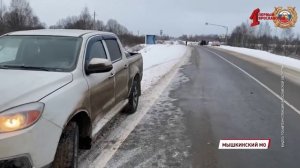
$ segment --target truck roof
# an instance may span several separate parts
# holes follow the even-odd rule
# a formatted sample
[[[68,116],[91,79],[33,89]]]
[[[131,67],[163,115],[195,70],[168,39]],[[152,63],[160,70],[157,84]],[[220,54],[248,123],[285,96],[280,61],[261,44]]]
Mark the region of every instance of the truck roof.
[[[87,34],[91,34],[91,35],[95,34],[110,35],[114,35],[113,33],[97,31],[95,30],[88,30],[70,29],[40,29],[38,30],[34,30],[18,31],[5,34],[8,35],[39,35],[44,36],[42,35],[49,36],[64,36],[75,37],[79,37]]]

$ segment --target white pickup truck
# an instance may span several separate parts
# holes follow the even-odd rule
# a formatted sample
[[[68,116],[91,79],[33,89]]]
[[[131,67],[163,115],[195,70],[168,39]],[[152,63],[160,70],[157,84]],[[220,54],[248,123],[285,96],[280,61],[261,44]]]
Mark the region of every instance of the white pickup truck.
[[[143,62],[141,54],[131,54],[125,52],[117,36],[111,33],[94,31],[78,30],[32,30],[9,33],[0,37],[0,159],[0,167],[55,167],[59,168],[70,167],[77,167],[77,159],[78,149],[87,149],[91,147],[91,140],[95,132],[95,125],[106,115],[124,110],[129,113],[134,113],[137,109],[141,86],[140,85],[143,74]]]

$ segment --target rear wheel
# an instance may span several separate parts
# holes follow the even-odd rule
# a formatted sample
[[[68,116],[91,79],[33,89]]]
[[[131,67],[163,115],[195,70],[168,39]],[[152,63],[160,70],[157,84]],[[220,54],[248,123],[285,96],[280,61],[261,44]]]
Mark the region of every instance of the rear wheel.
[[[78,125],[74,122],[70,122],[66,127],[63,132],[59,142],[56,154],[52,167],[55,168],[77,168],[78,166],[78,155],[79,135],[79,130]]]
[[[138,80],[135,79],[133,82],[131,89],[131,91],[129,97],[129,101],[125,110],[126,113],[131,114],[135,113],[137,109],[139,100],[139,84]]]

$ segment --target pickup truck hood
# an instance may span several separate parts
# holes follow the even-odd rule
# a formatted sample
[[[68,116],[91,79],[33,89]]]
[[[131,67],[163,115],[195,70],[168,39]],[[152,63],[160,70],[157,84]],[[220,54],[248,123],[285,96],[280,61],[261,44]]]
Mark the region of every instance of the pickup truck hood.
[[[72,81],[72,73],[52,72],[36,71],[16,70],[12,70],[0,69],[0,114],[4,110],[20,105],[32,102],[38,101],[54,91],[64,86]]]

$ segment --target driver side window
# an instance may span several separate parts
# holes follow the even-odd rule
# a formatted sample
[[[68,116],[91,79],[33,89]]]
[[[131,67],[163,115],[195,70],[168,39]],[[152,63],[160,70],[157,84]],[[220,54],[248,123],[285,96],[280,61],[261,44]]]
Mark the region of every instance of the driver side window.
[[[87,56],[88,59],[86,60],[91,60],[93,58],[98,58],[107,59],[107,57],[102,41],[96,41],[94,42],[89,46]]]

